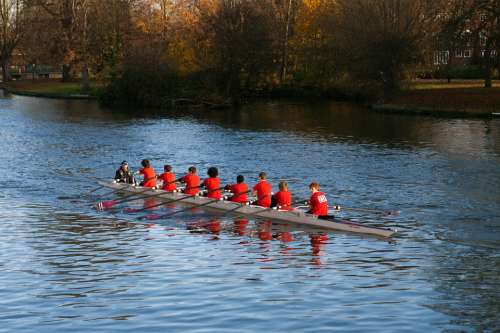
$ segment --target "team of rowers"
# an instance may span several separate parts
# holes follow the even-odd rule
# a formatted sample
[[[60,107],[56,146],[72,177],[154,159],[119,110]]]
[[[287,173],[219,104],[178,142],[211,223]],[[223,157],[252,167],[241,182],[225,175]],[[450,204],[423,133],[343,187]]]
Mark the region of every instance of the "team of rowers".
[[[178,180],[170,165],[165,165],[163,174],[157,175],[149,160],[146,159],[141,161],[142,168],[135,173],[142,174],[144,178],[140,185],[144,187],[156,187],[158,179],[162,182],[161,189],[167,191],[172,192],[177,190],[176,181],[186,184],[182,192],[188,195],[198,195],[202,186],[206,191],[206,197],[214,199],[221,199],[222,195],[221,190],[225,190],[233,194],[228,200],[246,205],[248,201],[247,193],[253,192],[257,199],[250,204],[268,208],[276,207],[282,210],[292,210],[292,195],[288,188],[287,182],[282,180],[279,184],[279,191],[272,194],[272,185],[266,180],[267,176],[265,172],[260,172],[258,181],[253,187],[251,192],[245,182],[244,176],[240,175],[236,176],[236,183],[230,184],[222,187],[218,175],[218,169],[215,167],[209,167],[207,173],[208,177],[201,182],[195,166],[189,167],[188,172]],[[308,213],[313,214],[323,219],[328,218],[328,202],[325,194],[320,191],[320,186],[318,182],[313,182],[308,186],[311,192],[311,196],[308,203],[310,207]],[[124,160],[115,174],[115,180],[119,182],[129,183],[133,184],[135,181],[134,176],[128,167],[128,163]]]

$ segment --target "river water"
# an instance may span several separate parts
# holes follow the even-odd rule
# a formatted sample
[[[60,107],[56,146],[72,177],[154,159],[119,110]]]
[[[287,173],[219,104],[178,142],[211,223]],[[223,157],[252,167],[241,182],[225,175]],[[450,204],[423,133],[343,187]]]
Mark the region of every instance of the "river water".
[[[291,102],[255,103],[237,111],[193,111],[178,113],[103,110],[90,101],[67,101],[7,96],[0,99],[0,187],[0,332],[258,332],[328,332],[332,331],[409,332],[492,332],[500,329],[500,121],[386,115],[339,103],[302,104]],[[276,188],[279,179],[288,179],[295,198],[306,196],[308,182],[318,180],[331,201],[346,206],[399,210],[399,216],[356,215],[346,211],[342,215],[370,225],[398,228],[401,233],[391,241],[333,232],[320,240],[309,230],[252,219],[247,220],[196,209],[155,223],[141,223],[136,216],[119,211],[97,212],[89,206],[98,200],[97,192],[89,196],[82,195],[96,186],[93,177],[110,178],[119,162],[126,159],[135,169],[143,157],[151,159],[158,172],[165,163],[172,164],[179,175],[193,163],[203,176],[207,166],[218,165],[224,184],[241,172],[253,184],[259,171],[266,170]],[[157,212],[180,210],[181,206],[160,208]],[[138,201],[130,205],[141,208],[145,203]]]

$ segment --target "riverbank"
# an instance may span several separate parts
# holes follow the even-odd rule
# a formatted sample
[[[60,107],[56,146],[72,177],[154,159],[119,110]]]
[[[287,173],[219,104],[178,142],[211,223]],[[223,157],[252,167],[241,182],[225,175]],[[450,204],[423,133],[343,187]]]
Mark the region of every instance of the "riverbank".
[[[58,79],[46,79],[42,80],[31,80],[13,81],[0,84],[0,88],[4,89],[10,93],[18,95],[50,98],[73,99],[96,99],[99,91],[99,86],[96,82],[91,82],[89,91],[84,90],[79,82],[62,82]]]
[[[383,103],[374,105],[373,109],[378,111],[445,116],[484,117],[490,117],[495,113],[500,113],[500,81],[494,81],[494,86],[488,89],[482,87],[482,81],[478,80],[455,81],[449,84],[445,81],[435,80],[423,80],[412,82],[404,91]]]

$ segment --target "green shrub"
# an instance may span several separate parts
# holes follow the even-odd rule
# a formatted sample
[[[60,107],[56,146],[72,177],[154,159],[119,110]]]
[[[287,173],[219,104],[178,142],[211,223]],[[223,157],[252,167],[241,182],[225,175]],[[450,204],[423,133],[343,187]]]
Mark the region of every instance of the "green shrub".
[[[420,68],[416,70],[414,76],[420,79],[483,79],[484,75],[484,71],[481,66],[475,65],[455,65],[450,67],[445,66],[435,67],[430,67]]]
[[[182,86],[182,79],[173,71],[166,66],[150,66],[146,67],[133,66],[124,68],[123,72],[110,82],[105,88],[100,98],[101,102],[107,106],[153,107],[167,107],[171,99],[178,96]]]

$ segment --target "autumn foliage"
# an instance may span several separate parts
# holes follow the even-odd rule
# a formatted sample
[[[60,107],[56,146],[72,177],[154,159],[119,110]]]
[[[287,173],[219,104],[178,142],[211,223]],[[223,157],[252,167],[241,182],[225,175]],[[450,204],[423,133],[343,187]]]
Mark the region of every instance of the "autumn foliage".
[[[3,44],[9,43],[11,53],[0,55],[4,67],[8,65],[15,47],[29,64],[60,64],[65,81],[79,79],[84,85],[91,78],[103,82],[106,88],[102,99],[109,104],[118,104],[153,106],[167,106],[177,99],[201,100],[208,99],[235,104],[251,94],[271,94],[278,91],[296,94],[306,91],[319,95],[332,93],[350,96],[377,98],[398,89],[409,73],[411,67],[425,60],[425,53],[432,47],[433,39],[441,28],[436,17],[449,6],[449,2],[469,2],[449,0],[159,0],[11,0],[2,2],[12,29],[10,39],[4,38]],[[492,36],[491,49],[499,46]],[[493,2],[498,0],[485,0],[480,3]]]

